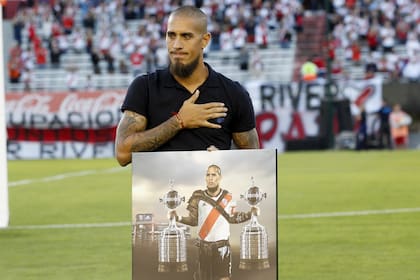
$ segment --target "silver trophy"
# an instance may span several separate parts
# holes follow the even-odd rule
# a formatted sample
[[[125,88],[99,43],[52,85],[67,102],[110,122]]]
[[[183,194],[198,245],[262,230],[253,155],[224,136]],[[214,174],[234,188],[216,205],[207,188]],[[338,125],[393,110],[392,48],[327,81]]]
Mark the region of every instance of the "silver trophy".
[[[184,272],[188,270],[186,258],[186,239],[184,230],[177,227],[175,217],[170,219],[168,227],[162,230],[159,238],[158,247],[159,255],[158,272]],[[185,201],[185,197],[180,197],[177,191],[173,189],[173,180],[170,183],[170,190],[159,200],[165,205],[168,210],[175,210],[180,205],[182,201]]]
[[[257,217],[253,212],[249,224],[245,225],[242,230],[240,240],[240,258],[239,269],[248,270],[258,270],[270,268],[268,257],[268,236],[264,226],[258,223]],[[253,177],[252,179],[252,185],[242,197],[251,207],[256,206],[265,198],[267,197],[266,193],[262,193],[258,187],[254,185]]]

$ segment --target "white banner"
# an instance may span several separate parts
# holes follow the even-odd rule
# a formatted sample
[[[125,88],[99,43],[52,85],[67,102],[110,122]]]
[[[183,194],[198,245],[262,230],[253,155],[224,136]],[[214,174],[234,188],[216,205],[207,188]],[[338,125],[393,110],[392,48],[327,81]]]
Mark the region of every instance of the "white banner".
[[[53,93],[33,92],[29,94],[9,93],[6,97],[6,111],[8,136],[7,151],[8,159],[86,158],[105,158],[114,156],[114,144],[116,127],[121,116],[120,108],[125,96],[125,90],[106,90],[95,92],[59,92]],[[282,152],[286,141],[301,139],[312,136],[317,136],[319,132],[319,124],[320,106],[325,94],[325,84],[321,83],[312,84],[282,83],[255,81],[244,85],[251,95],[255,110],[257,123],[257,128],[263,148],[277,149]],[[351,110],[353,115],[357,115],[362,104],[368,112],[373,112],[379,109],[382,97],[381,80],[369,80],[367,81],[351,81],[331,85],[330,88],[336,99],[349,99],[351,103]]]
[[[299,83],[281,83],[257,81],[253,81],[244,85],[249,92],[253,101],[255,111],[257,120],[257,129],[259,133],[261,142],[263,148],[275,148],[280,151],[284,150],[285,141],[292,140],[297,140],[312,136],[317,136],[319,131],[319,115],[321,103],[325,96],[326,86],[323,82],[307,84]],[[330,86],[330,91],[335,100],[348,99],[351,105],[350,107],[352,115],[357,116],[360,111],[359,107],[363,105],[368,113],[372,113],[380,109],[382,98],[382,83],[380,79],[372,79],[361,81],[343,81],[339,83],[335,83]]]

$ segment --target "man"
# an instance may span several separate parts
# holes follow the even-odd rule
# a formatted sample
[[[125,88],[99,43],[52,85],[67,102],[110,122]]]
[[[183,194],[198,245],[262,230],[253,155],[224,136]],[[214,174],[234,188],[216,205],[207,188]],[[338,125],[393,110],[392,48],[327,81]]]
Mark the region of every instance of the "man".
[[[404,111],[402,109],[400,104],[395,104],[391,113],[389,117],[391,130],[391,134],[393,139],[394,148],[407,148],[409,140],[409,125],[411,124],[412,120],[411,116]]]
[[[172,12],[168,20],[166,40],[170,63],[168,68],[135,78],[128,89],[126,98],[122,106],[123,115],[117,128],[116,143],[116,157],[120,165],[124,166],[130,163],[132,152],[146,151],[163,151],[221,149],[231,149],[232,143],[239,148],[246,149],[254,149],[259,148],[259,141],[255,126],[255,117],[251,100],[247,91],[239,84],[214,71],[209,65],[204,62],[203,51],[210,41],[211,36],[207,29],[207,17],[200,9],[190,6],[183,6]]]
[[[380,121],[379,136],[379,144],[380,148],[385,148],[392,149],[391,133],[390,128],[389,117],[392,111],[392,108],[388,105],[386,100],[384,99],[382,102],[381,108],[379,109],[377,113],[379,117]]]
[[[170,217],[176,217],[177,222],[192,226],[198,226],[199,244],[199,253],[198,268],[193,279],[197,280],[229,280],[231,275],[231,252],[229,243],[230,229],[230,223],[241,223],[250,219],[252,213],[257,214],[258,208],[252,207],[250,212],[235,212],[236,203],[232,199],[232,195],[226,190],[221,189],[220,184],[222,177],[220,166],[215,165],[210,165],[207,170],[206,175],[206,182],[207,186],[206,190],[195,190],[188,202],[187,210],[189,211],[189,216],[183,217],[179,217],[174,210],[170,212]]]

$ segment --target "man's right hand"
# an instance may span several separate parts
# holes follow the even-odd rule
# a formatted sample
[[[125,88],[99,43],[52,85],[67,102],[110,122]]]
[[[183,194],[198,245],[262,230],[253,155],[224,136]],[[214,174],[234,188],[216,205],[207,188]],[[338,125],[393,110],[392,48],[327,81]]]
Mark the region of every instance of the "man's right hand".
[[[189,99],[185,100],[183,104],[178,113],[179,118],[181,119],[185,128],[196,128],[200,127],[217,128],[221,128],[221,125],[209,122],[209,120],[214,119],[226,117],[227,113],[227,108],[224,103],[218,102],[212,102],[201,104],[197,104],[195,103],[198,98],[200,93],[198,88],[192,95]]]

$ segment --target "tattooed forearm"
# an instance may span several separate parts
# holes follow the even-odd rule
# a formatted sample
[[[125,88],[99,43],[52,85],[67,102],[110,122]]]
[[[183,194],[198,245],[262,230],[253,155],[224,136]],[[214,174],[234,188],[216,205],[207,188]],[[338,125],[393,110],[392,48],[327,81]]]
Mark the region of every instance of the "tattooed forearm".
[[[258,149],[260,148],[258,135],[256,129],[253,129],[245,132],[235,133],[233,135],[233,139],[236,146],[241,149]]]
[[[176,135],[181,128],[175,117],[170,118],[165,122],[158,126],[149,130],[146,130],[147,124],[147,119],[143,116],[130,111],[125,111],[125,112],[117,128],[116,141],[116,155],[117,159],[121,165],[126,165],[131,162],[131,152],[149,151],[153,151]]]
[[[156,149],[165,143],[176,135],[180,128],[177,121],[173,122],[171,119],[166,122],[152,129],[138,133],[134,135],[134,140],[132,143],[131,149],[133,152],[144,151],[152,151]]]

